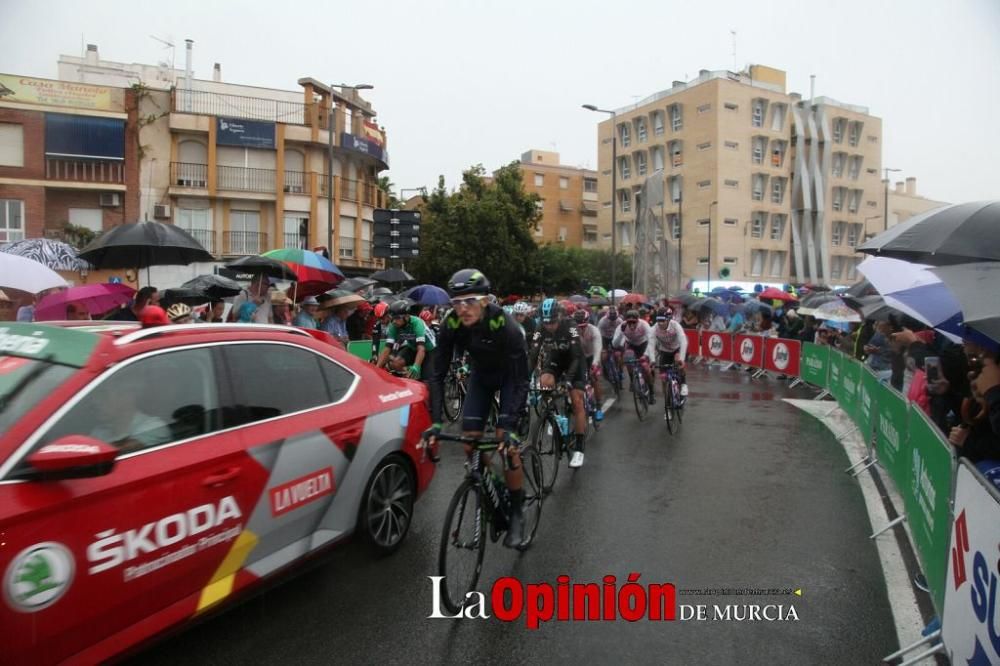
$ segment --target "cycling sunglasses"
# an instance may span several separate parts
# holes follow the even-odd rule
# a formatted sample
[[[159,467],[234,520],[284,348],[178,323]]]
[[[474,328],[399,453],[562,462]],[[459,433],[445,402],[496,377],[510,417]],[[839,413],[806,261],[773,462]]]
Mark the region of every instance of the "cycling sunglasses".
[[[472,307],[474,304],[479,303],[482,298],[481,296],[468,296],[466,297],[452,298],[450,302],[455,309]]]

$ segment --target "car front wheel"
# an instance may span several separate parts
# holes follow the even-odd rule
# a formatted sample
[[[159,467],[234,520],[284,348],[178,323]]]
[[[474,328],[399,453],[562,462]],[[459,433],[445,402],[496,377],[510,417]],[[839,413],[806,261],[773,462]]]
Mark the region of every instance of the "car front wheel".
[[[411,523],[416,492],[416,485],[414,477],[406,462],[394,455],[382,460],[374,471],[367,485],[360,509],[358,528],[364,538],[379,555],[386,555],[392,553],[399,547],[407,534]]]

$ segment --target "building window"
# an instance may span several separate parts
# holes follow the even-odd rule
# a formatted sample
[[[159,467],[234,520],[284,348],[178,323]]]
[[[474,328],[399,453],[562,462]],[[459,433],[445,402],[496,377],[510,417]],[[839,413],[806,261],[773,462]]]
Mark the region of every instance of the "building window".
[[[668,146],[668,150],[670,154],[672,167],[679,167],[683,164],[682,145],[682,141],[672,141]]]
[[[728,256],[723,258],[723,263],[729,265],[733,265],[737,263],[737,257],[730,257]]]
[[[860,225],[856,224],[849,224],[848,227],[847,244],[849,247],[853,247],[857,246],[859,237]]]
[[[704,180],[702,181],[698,181],[697,185],[698,185],[699,189],[706,189],[710,187],[711,185],[711,180]]]
[[[631,209],[631,193],[627,190],[620,190],[620,208],[622,212],[629,212]]]
[[[627,179],[631,177],[629,157],[625,156],[620,158],[620,177],[623,179]]]
[[[859,145],[861,132],[862,132],[863,123],[857,121],[853,121],[848,125],[849,133],[849,145],[855,147]]]
[[[845,192],[845,188],[839,187],[835,187],[832,191],[833,196],[832,205],[832,209],[835,211],[841,211],[843,208],[843,201]]]
[[[755,201],[763,201],[764,197],[763,193],[767,182],[768,176],[765,174],[758,173],[753,175],[753,184],[752,199]]]
[[[861,198],[863,191],[859,189],[854,189],[850,191],[848,204],[849,204],[848,208],[850,213],[857,213],[859,209]]]
[[[569,178],[567,177],[560,177],[559,180],[559,185],[560,189],[568,189],[569,185]]]
[[[664,170],[664,161],[663,150],[664,150],[662,146],[655,146],[651,148],[653,160],[653,170]]]
[[[787,105],[781,104],[774,104],[772,107],[772,124],[771,129],[774,131],[781,131],[783,127]]]
[[[764,137],[754,137],[753,141],[752,156],[752,163],[756,165],[763,164],[763,155],[766,147],[767,139]]]
[[[841,256],[835,256],[831,258],[831,277],[835,279],[840,279],[842,274],[843,264],[845,257]]]
[[[737,150],[739,146],[739,142],[729,141],[725,141],[724,144],[725,148],[733,150]]]
[[[754,212],[751,221],[751,238],[763,238],[764,229],[766,221],[767,214],[762,212]]]
[[[657,111],[653,113],[654,134],[658,136],[664,134],[664,123],[663,112]]]
[[[24,167],[23,131],[23,126],[19,124],[5,123],[0,123],[0,166],[20,167]]]
[[[846,123],[846,118],[835,118],[833,121],[833,141],[836,143],[842,143],[843,141],[844,127]]]
[[[682,109],[680,104],[675,104],[670,106],[672,132],[676,132],[681,131],[683,128]]]
[[[785,145],[783,141],[777,140],[772,142],[771,159],[771,166],[780,168],[783,164],[785,152]]]
[[[645,152],[641,151],[636,154],[637,170],[639,176],[645,176],[647,171],[647,158]]]
[[[702,104],[697,107],[697,110],[698,114],[702,114],[706,113],[711,110],[711,104]]]
[[[84,208],[68,208],[68,220],[69,224],[86,228],[98,234],[102,233],[103,229],[103,211],[99,208],[94,209]]]
[[[586,243],[596,243],[598,239],[597,231],[589,231],[585,230],[583,236],[583,241]]]
[[[0,199],[0,242],[7,242],[21,240],[25,239],[24,207],[22,200],[10,199]]]
[[[877,169],[875,168],[866,168],[866,173],[870,175],[877,175]]]
[[[782,203],[784,194],[784,184],[785,178],[772,178],[772,194],[771,201],[774,203]]]
[[[260,230],[260,216],[258,211],[230,211],[229,252],[235,254],[245,254],[256,255],[266,250],[262,245]]]
[[[739,185],[738,180],[726,179],[728,180],[724,180],[724,186],[728,188],[734,189],[738,189]]]
[[[544,175],[540,173],[534,173],[534,185],[537,187],[542,187],[544,184]]]
[[[703,151],[707,150],[712,147],[711,146],[711,142],[705,142],[697,144],[697,148],[699,151]]]
[[[681,198],[681,178],[678,176],[674,176],[668,179],[668,188],[670,192],[672,202],[675,203],[680,202]]]
[[[680,239],[681,230],[680,227],[680,219],[678,214],[671,214],[667,216],[672,240],[676,240]]]
[[[838,246],[842,244],[844,227],[846,223],[841,221],[837,221],[833,223],[831,235],[831,245]]]
[[[354,245],[355,235],[355,217],[340,216],[339,225],[339,245],[338,256],[342,258],[353,258],[355,255]]]
[[[637,132],[637,139],[639,143],[643,143],[647,141],[647,129],[645,119],[641,118],[636,120]]]
[[[699,257],[697,260],[698,265],[707,265],[708,263],[708,257]]]
[[[723,107],[727,110],[734,111],[738,111],[738,104],[731,102],[726,102]]]
[[[752,127],[759,128],[763,126],[764,106],[763,100],[759,99],[755,99],[752,103]]]
[[[585,193],[597,193],[598,183],[597,179],[591,178],[584,178],[583,184]]]
[[[767,257],[767,250],[752,250],[750,274],[753,277],[757,277],[762,276]]]
[[[853,180],[857,180],[859,176],[863,159],[863,156],[855,155],[850,158],[849,165],[849,178]]]
[[[619,125],[620,141],[623,147],[627,147],[630,146],[631,142],[629,125],[626,123]]]
[[[867,207],[874,208],[878,206],[877,201],[872,200],[868,200],[866,203]]]
[[[783,275],[783,271],[786,251],[771,251],[770,273],[768,274],[772,277],[779,277]]]
[[[373,223],[368,220],[361,220],[361,242],[360,246],[361,250],[361,259],[366,260],[371,260],[371,251],[372,241],[371,236]]]
[[[877,144],[878,142],[878,137],[874,135],[869,135],[868,134],[867,139],[869,143]]]
[[[780,241],[783,237],[786,220],[786,216],[783,214],[772,214],[771,219],[771,223],[770,240]]]
[[[735,218],[726,218],[725,217],[724,222],[725,225],[734,226],[738,224],[738,220]]]
[[[832,171],[832,177],[843,177],[844,165],[847,157],[846,153],[838,152],[833,154]]]
[[[702,218],[697,220],[697,225],[700,226],[705,227],[709,226],[710,222],[710,218]]]

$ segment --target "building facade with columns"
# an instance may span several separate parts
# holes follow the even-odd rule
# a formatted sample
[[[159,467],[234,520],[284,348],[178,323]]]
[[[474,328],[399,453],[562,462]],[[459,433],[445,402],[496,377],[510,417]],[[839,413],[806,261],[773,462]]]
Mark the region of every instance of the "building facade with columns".
[[[604,248],[611,245],[611,206],[616,206],[618,249],[628,253],[636,252],[636,215],[643,203],[636,199],[648,177],[662,178],[663,202],[654,202],[661,228],[638,239],[638,243],[672,243],[677,249],[662,256],[677,256],[668,290],[676,290],[691,280],[728,281],[850,283],[857,278],[854,246],[863,242],[867,228],[875,229],[881,212],[881,120],[869,114],[866,109],[824,97],[805,98],[787,91],[785,72],[756,64],[741,72],[702,70],[694,81],[674,81],[671,87],[625,108],[598,125],[599,241]],[[617,169],[617,192],[611,193],[611,168]],[[612,166],[612,135],[616,140],[617,162]]]

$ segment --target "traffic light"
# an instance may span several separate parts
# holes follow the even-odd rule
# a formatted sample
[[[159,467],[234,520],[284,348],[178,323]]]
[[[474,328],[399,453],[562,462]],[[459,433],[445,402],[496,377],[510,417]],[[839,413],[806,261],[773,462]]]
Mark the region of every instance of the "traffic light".
[[[420,224],[421,214],[417,211],[382,209],[375,209],[373,216],[373,256],[377,258],[414,258],[419,256]]]

